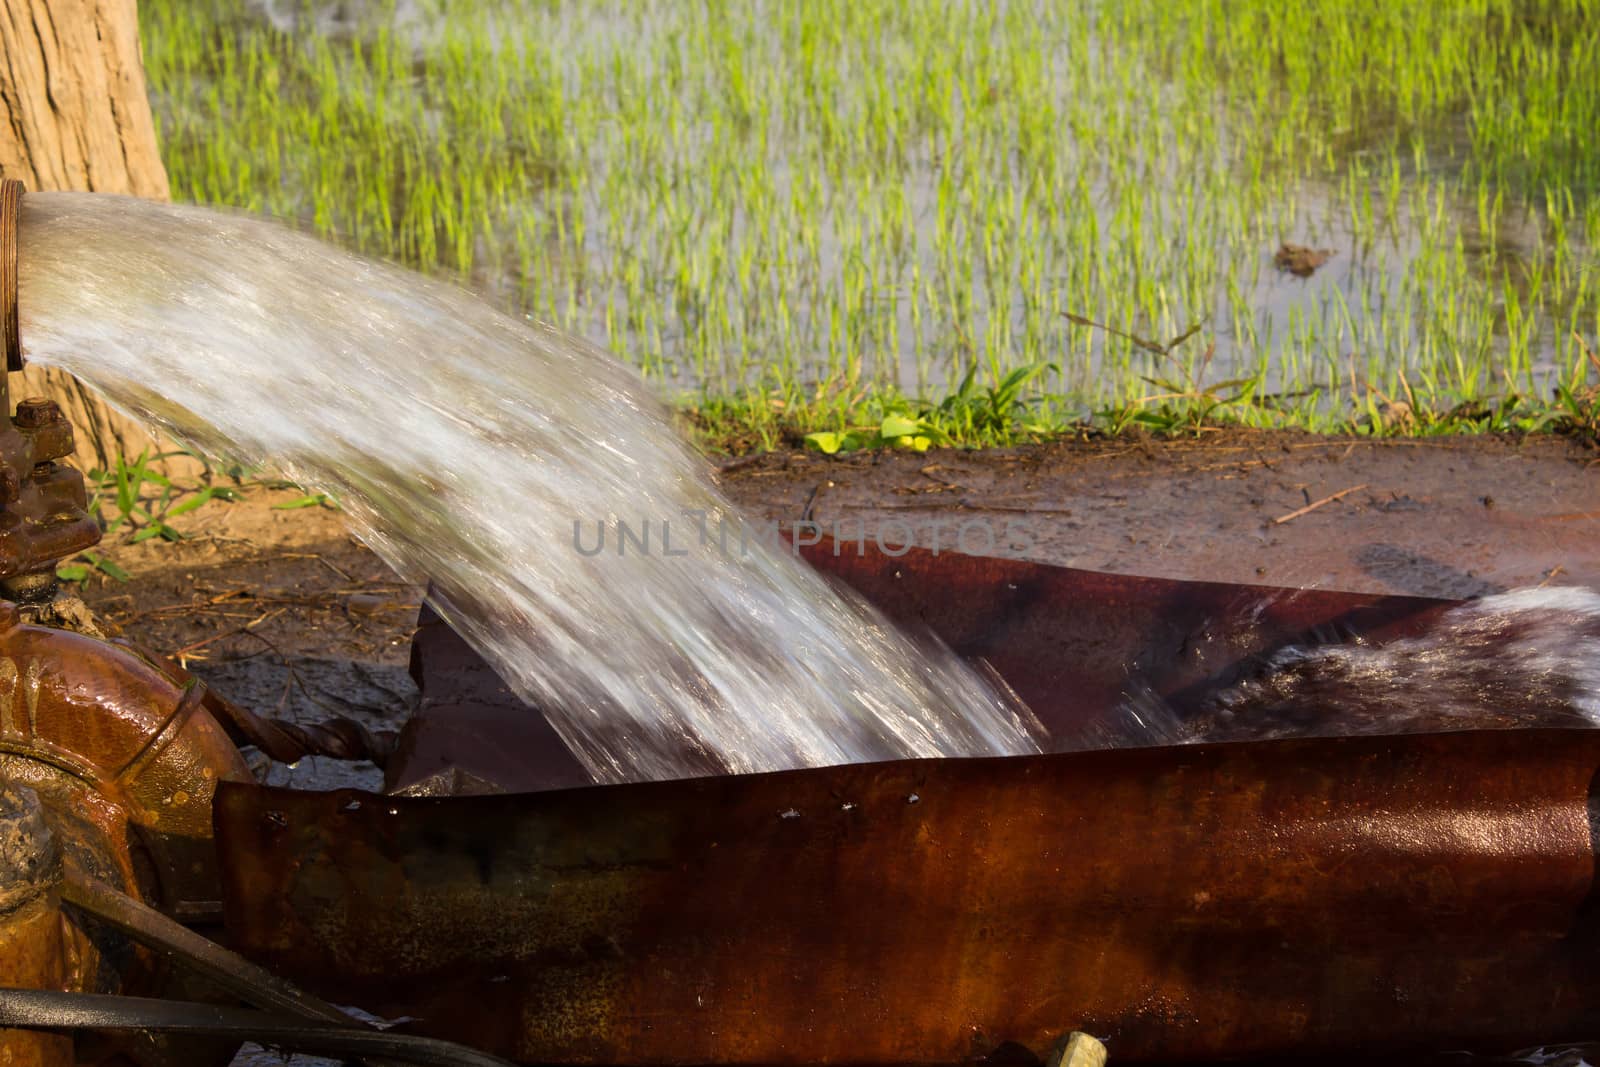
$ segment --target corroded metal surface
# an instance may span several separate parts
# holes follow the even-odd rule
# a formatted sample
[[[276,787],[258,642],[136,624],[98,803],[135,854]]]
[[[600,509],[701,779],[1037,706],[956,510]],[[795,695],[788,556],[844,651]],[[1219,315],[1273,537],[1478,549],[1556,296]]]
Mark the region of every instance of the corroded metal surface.
[[[1086,735],[1123,697],[1139,688],[1159,696],[1181,716],[1192,710],[1204,694],[1231,682],[1261,655],[1295,641],[1360,638],[1377,643],[1416,632],[1454,602],[1433,599],[1175,580],[1093,572],[1023,561],[911,549],[894,557],[865,544],[824,541],[800,550],[810,564],[853,587],[911,633],[930,632],[965,658],[985,661],[1008,683],[1049,729],[1056,751],[1085,747]]]
[[[36,795],[30,790],[0,783],[0,977],[5,984],[44,988],[60,988],[71,980],[59,904],[60,856]],[[10,1067],[68,1067],[73,1061],[71,1040],[61,1036],[0,1029],[0,1062]]]
[[[858,590],[913,634],[931,634],[963,656],[985,662],[1013,688],[1050,731],[1052,751],[1105,746],[1110,712],[1129,692],[1156,694],[1181,715],[1193,710],[1205,694],[1231,682],[1260,655],[1301,639],[1362,637],[1377,643],[1417,631],[1452,603],[1434,599],[1245,586],[1096,573],[1027,562],[912,549],[893,557],[865,544],[824,542],[802,549],[808,562]],[[525,791],[581,785],[589,778],[543,717],[518,699],[467,643],[425,607],[413,642],[412,673],[422,694],[421,706],[406,726],[387,778],[391,788],[413,788],[435,776],[454,775],[475,786]]]
[[[54,563],[98,544],[101,535],[98,523],[86,512],[86,498],[82,474],[56,461],[74,452],[73,430],[54,402],[44,398],[23,399],[12,416],[7,373],[0,373],[0,582],[11,599],[44,595],[54,586]],[[18,312],[18,231],[23,186],[19,181],[0,179],[0,347],[8,372],[23,369]]]
[[[386,765],[387,788],[434,793],[562,788],[587,784],[591,778],[542,714],[532,709],[510,690],[490,665],[425,603],[412,641],[410,671],[420,690],[419,705],[401,732],[398,747]]]
[[[15,419],[0,418],[0,579],[15,580],[24,575],[41,574],[43,586],[54,581],[54,564],[100,542],[99,524],[86,512],[86,497],[82,474],[56,461],[73,452],[73,429],[53,402],[36,398],[19,402]],[[5,384],[0,383],[0,412],[8,406]]]
[[[217,893],[211,844],[210,801],[218,779],[249,780],[248,767],[225,733],[202,708],[199,685],[179,686],[153,665],[127,651],[89,637],[20,623],[15,605],[0,603],[0,778],[30,786],[39,793],[69,856],[87,871],[126,888],[179,917],[215,914]]]
[[[82,474],[55,461],[74,452],[73,430],[55,403],[43,398],[28,398],[19,403],[12,417],[7,376],[0,372],[0,580],[11,598],[47,593],[54,583],[54,564],[100,542],[99,524],[88,514]],[[18,228],[23,190],[21,182],[0,179],[0,346],[9,372],[23,369],[17,307],[18,269]]]
[[[53,403],[47,403],[51,420],[31,429],[0,417],[0,587],[10,599],[46,599],[55,586],[55,563],[97,545],[101,535],[97,521],[86,512],[86,494],[81,474],[54,461],[74,448],[71,428]],[[5,407],[5,389],[0,385],[0,411]]]
[[[122,893],[184,919],[214,918],[221,911],[211,830],[211,799],[219,779],[249,780],[248,769],[237,749],[203,708],[200,684],[181,685],[132,652],[86,636],[22,623],[16,605],[0,602],[0,782],[38,795],[42,817],[69,871],[106,882]],[[61,911],[53,907],[46,924],[54,940],[38,940],[16,961],[0,959],[0,975],[8,985],[61,990],[113,992],[184,991],[183,979],[156,954],[137,947],[75,906]],[[158,1065],[227,1062],[233,1048],[172,1043],[153,1038],[118,1038],[77,1044],[77,1062]],[[59,1047],[64,1039],[46,1035],[26,1039]]]
[[[1537,730],[1092,752],[1013,759],[910,762],[508,796],[414,799],[221,787],[216,806],[231,936],[242,949],[293,977],[382,1011],[413,1015],[419,1029],[533,1062],[603,1064],[958,1064],[1015,1041],[1042,1059],[1062,1032],[1077,1028],[1105,1038],[1116,1062],[1482,1050],[1491,1053],[1600,1032],[1595,812],[1600,811],[1600,732]]]

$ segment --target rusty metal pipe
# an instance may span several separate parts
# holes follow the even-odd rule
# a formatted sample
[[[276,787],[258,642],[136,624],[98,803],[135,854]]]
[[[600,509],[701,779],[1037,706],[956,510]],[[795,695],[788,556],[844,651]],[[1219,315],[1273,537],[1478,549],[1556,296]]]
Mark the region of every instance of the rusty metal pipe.
[[[21,371],[25,364],[22,354],[18,310],[19,265],[18,234],[22,199],[25,188],[22,182],[11,179],[0,180],[0,344],[3,348],[7,372]]]
[[[1469,1049],[1487,1054],[1600,1033],[1600,849],[1600,731],[1524,730],[1127,750],[1020,758],[907,762],[505,796],[426,799],[219,787],[216,812],[229,934],[245,955],[373,1010],[427,1020],[419,1029],[534,1064],[658,1066],[959,1065],[1018,1044],[1043,1060],[1060,1034],[1076,1028],[1104,1037],[1118,1063],[1175,1063],[1299,1056],[1339,1059]]]

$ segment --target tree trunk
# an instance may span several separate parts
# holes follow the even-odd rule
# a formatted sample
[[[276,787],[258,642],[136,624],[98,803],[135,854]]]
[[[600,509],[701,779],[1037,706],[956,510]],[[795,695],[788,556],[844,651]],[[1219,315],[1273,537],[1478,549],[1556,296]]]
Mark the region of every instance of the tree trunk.
[[[136,0],[0,0],[0,176],[22,180],[30,190],[71,190],[135,195],[163,200],[169,197],[168,179],[158,153],[138,39]],[[13,396],[45,395],[57,401],[77,431],[77,451],[72,459],[84,469],[112,469],[117,459],[160,447],[142,424],[112,409],[83,383],[54,368],[29,366],[13,387]]]

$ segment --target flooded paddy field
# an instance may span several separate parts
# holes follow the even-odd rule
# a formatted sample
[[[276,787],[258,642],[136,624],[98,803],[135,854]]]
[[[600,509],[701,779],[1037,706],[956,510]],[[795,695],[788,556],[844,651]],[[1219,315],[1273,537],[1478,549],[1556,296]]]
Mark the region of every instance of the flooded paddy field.
[[[142,5],[147,64],[175,196],[274,214],[471,286],[505,308],[546,319],[602,344],[679,399],[744,397],[743,419],[780,416],[811,430],[851,424],[888,405],[934,405],[971,371],[980,386],[1027,367],[1027,416],[990,438],[1014,438],[1098,411],[1128,417],[1176,403],[1247,424],[1329,429],[1397,409],[1442,412],[1517,398],[1516,428],[1538,428],[1597,373],[1585,353],[1600,328],[1600,158],[1591,139],[1600,118],[1600,13],[1592,2],[1219,3],[766,3],[270,2]]]

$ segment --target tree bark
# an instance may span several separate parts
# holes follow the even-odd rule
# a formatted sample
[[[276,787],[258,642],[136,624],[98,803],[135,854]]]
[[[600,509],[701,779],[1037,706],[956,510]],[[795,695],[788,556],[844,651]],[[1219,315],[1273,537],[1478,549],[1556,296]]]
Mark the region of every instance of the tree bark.
[[[165,200],[170,196],[167,176],[159,155],[138,39],[136,0],[0,0],[0,176],[22,180],[30,190],[66,190],[124,194]],[[30,365],[13,388],[13,396],[45,395],[57,401],[77,431],[77,451],[72,459],[84,469],[113,469],[117,458],[160,448],[143,424],[114,410],[86,386],[61,370]]]

